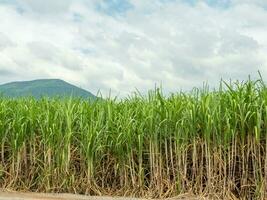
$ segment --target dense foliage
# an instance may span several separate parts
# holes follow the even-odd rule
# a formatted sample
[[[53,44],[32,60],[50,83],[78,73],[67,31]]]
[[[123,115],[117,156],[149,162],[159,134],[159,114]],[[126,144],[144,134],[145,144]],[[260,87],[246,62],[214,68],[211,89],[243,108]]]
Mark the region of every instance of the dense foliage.
[[[245,199],[263,199],[267,194],[267,145],[266,141],[267,133],[267,90],[262,81],[249,81],[242,83],[222,84],[219,90],[195,89],[190,93],[180,93],[165,97],[161,94],[160,90],[151,91],[147,96],[135,95],[130,98],[122,100],[88,101],[76,99],[63,100],[55,99],[20,99],[14,100],[0,99],[0,186],[6,188],[47,192],[71,192],[91,194],[104,194],[127,195],[156,197],[171,196],[186,192],[191,192],[197,194],[215,194],[226,199],[237,197]]]

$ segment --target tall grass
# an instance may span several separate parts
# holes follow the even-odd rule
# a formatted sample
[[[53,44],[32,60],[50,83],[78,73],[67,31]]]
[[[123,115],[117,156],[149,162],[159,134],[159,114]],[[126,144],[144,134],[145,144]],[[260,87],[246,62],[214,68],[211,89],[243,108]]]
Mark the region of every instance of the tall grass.
[[[119,101],[110,99],[106,100],[89,101],[74,99],[67,100],[47,99],[35,100],[30,98],[13,100],[0,98],[0,187],[5,188],[28,191],[51,192],[71,192],[95,195],[107,194],[158,197],[174,196],[181,193],[188,192],[199,194],[216,194],[221,198],[230,199],[236,197],[242,199],[263,199],[267,197],[267,90],[262,81],[254,81],[248,80],[247,82],[228,84],[221,83],[220,89],[216,91],[210,91],[206,89],[195,89],[190,93],[177,93],[165,98],[160,90],[150,91],[146,97],[136,94],[129,98]]]

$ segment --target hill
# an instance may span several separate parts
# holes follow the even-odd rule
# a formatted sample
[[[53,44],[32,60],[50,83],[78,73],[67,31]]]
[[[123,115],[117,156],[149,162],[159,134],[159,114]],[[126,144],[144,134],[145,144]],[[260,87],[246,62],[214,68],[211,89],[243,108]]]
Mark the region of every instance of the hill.
[[[12,82],[1,85],[0,86],[0,94],[6,97],[24,97],[31,96],[36,98],[45,97],[70,97],[93,98],[97,98],[94,95],[86,90],[80,88],[76,86],[59,79],[38,79],[40,80]]]

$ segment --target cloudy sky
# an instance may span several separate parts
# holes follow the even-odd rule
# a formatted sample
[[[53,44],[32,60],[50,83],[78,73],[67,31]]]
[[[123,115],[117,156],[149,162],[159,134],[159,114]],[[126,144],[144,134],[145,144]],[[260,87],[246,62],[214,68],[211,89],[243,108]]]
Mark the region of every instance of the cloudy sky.
[[[166,92],[177,91],[181,89],[188,90],[195,86],[201,86],[205,81],[215,87],[221,78],[242,80],[247,78],[249,74],[256,78],[258,69],[267,80],[267,1],[263,0],[145,0],[6,0],[0,0],[0,83],[21,80],[29,80],[43,78],[59,78],[96,93],[99,89],[105,94],[111,89],[112,93],[124,96],[137,88],[142,92],[153,89],[156,84],[161,84]]]

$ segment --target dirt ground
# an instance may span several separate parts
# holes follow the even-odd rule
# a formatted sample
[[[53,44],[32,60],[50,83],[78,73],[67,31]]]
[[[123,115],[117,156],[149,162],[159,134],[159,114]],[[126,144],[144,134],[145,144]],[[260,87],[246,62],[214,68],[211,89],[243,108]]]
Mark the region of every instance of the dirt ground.
[[[145,200],[143,199],[134,198],[120,197],[107,197],[103,196],[99,197],[91,196],[78,195],[68,194],[52,194],[32,193],[26,193],[12,192],[0,191],[0,200]],[[203,200],[206,198],[197,197],[193,197],[189,195],[180,195],[182,196],[166,199],[167,200]]]

